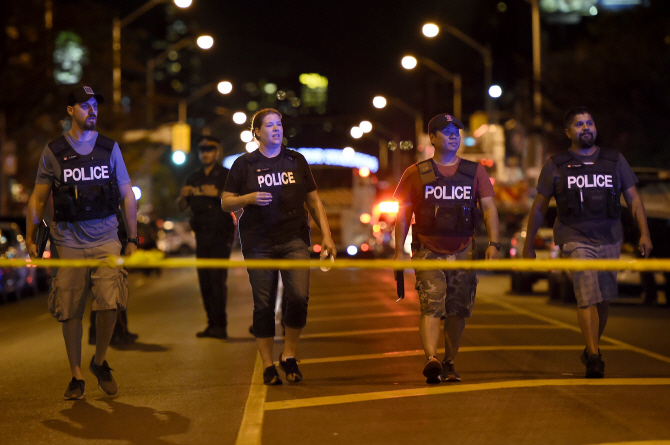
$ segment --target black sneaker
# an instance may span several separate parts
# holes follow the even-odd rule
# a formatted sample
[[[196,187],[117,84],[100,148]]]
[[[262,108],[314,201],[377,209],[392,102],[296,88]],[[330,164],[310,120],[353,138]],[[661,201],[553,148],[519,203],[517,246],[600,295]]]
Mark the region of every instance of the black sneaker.
[[[279,364],[286,374],[286,379],[290,382],[296,383],[302,381],[302,375],[298,367],[296,358],[289,358],[284,361],[283,362],[281,353],[279,359]]]
[[[604,363],[598,354],[593,354],[589,356],[586,365],[586,371],[585,378],[602,378],[604,375],[604,371],[605,365]]]
[[[282,381],[275,366],[272,365],[264,369],[263,375],[264,385],[278,385],[282,384]]]
[[[116,383],[111,373],[112,369],[108,365],[107,361],[104,361],[102,365],[96,365],[94,361],[95,355],[91,359],[89,370],[97,377],[98,381],[98,385],[99,389],[108,395],[114,395],[118,392],[118,388]]]
[[[196,333],[196,337],[201,338],[205,338],[205,337],[221,339],[227,339],[227,335],[226,328],[217,326],[213,327],[208,327],[203,331]]]
[[[83,399],[85,390],[85,380],[78,380],[74,376],[69,384],[67,389],[64,394],[64,400],[78,400]]]
[[[438,359],[434,356],[427,360],[423,370],[423,374],[426,378],[426,383],[433,384],[440,383],[440,375],[442,371],[442,365]]]
[[[589,356],[587,349],[586,347],[580,357],[581,362],[585,365],[587,364]],[[602,355],[599,348],[598,349],[598,355],[601,359],[602,357]]]
[[[449,361],[442,361],[442,371],[440,376],[441,382],[460,382],[461,378],[459,374],[455,371],[454,364],[453,360]]]

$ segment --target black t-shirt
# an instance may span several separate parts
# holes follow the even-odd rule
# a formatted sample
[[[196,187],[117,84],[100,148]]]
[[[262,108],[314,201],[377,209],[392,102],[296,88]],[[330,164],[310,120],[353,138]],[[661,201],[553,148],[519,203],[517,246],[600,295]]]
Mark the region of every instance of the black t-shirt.
[[[228,233],[234,231],[234,221],[231,213],[223,211],[221,207],[221,200],[220,195],[224,188],[229,170],[217,163],[210,172],[206,175],[204,166],[196,171],[187,178],[185,185],[194,187],[194,194],[187,197],[187,201],[193,213],[190,223],[193,231],[220,231]],[[200,188],[204,185],[212,185],[216,187],[219,192],[219,196],[215,197],[201,195]]]
[[[580,242],[595,245],[605,245],[619,242],[624,237],[620,219],[605,218],[600,220],[589,220],[569,225],[562,224],[557,217],[554,226],[554,237],[556,245],[561,245],[567,242]],[[550,157],[543,167],[538,180],[537,192],[547,197],[555,197],[556,185],[561,181],[560,170]],[[636,185],[638,181],[630,166],[621,153],[617,162],[617,182],[622,192]],[[571,153],[574,157],[582,162],[595,162],[600,154],[600,147],[591,156],[582,156],[576,153]]]
[[[302,210],[294,217],[274,223],[265,215],[269,212],[279,212],[278,207],[290,188],[287,184],[300,186],[304,193],[302,200],[306,199],[306,194],[316,190],[317,188],[307,161],[300,153],[282,147],[280,154],[272,158],[267,158],[258,150],[243,155],[236,159],[232,166],[223,191],[241,196],[258,191],[271,192],[274,200],[269,206],[258,206],[254,204],[246,206],[239,222],[240,237],[243,248],[249,248],[260,246],[268,246],[287,242],[297,238],[302,238],[309,242],[309,225],[306,213]]]

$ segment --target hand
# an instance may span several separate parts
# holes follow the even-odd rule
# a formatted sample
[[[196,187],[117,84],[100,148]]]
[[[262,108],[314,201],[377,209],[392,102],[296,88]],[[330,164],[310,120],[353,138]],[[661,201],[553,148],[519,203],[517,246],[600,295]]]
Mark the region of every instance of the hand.
[[[129,256],[136,252],[138,249],[137,245],[129,242],[130,243],[127,243],[125,250],[125,256]]]
[[[330,237],[322,239],[322,251],[320,255],[321,258],[325,258],[329,255],[334,259],[335,259],[337,255],[337,251],[336,247],[334,243]]]
[[[26,245],[29,255],[31,259],[38,259],[37,245],[32,242],[27,242]]]
[[[213,197],[218,197],[220,194],[219,190],[213,185],[209,184],[205,184],[200,187],[201,193],[203,195]]]
[[[488,246],[488,247],[485,252],[485,259],[488,260],[494,260],[499,259],[500,255],[500,253],[496,247],[492,246]]]
[[[649,236],[650,235],[644,235],[640,237],[640,239],[638,248],[639,250],[641,255],[645,258],[649,258],[651,252],[653,248],[651,240]]]
[[[180,198],[185,198],[193,194],[194,187],[188,185],[183,187],[182,188],[180,192]]]
[[[393,259],[397,261],[405,261],[411,259],[411,257],[403,251],[395,251],[394,257]]]
[[[524,245],[522,256],[523,258],[534,259],[536,258],[536,254],[534,248],[530,245]]]
[[[254,205],[264,206],[269,205],[272,201],[272,194],[268,192],[254,192],[249,194],[250,198],[250,204],[256,204]]]

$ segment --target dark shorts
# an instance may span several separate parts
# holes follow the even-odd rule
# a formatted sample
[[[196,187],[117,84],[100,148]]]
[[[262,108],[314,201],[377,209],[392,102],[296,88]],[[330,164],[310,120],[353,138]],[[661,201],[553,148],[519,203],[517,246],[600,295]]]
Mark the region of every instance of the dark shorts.
[[[478,279],[474,270],[415,270],[416,280],[416,288],[419,295],[422,317],[444,318],[451,315],[461,316],[467,318],[472,316]],[[419,250],[413,252],[412,260],[426,259],[435,260],[460,261],[469,259],[472,243],[463,250],[453,255],[439,254],[421,246]]]
[[[617,298],[618,294],[617,271],[608,271],[589,270],[585,271],[568,271],[574,283],[574,289],[578,307],[586,307]],[[569,242],[561,245],[561,257],[575,259],[619,259],[621,251],[621,242],[600,246],[596,246],[579,242]]]
[[[61,322],[70,319],[83,319],[87,299],[89,295],[93,296],[92,310],[124,309],[127,305],[128,293],[127,272],[121,268],[103,267],[87,267],[83,268],[57,268],[51,282],[51,288],[48,300],[48,307],[51,314]],[[105,259],[110,255],[120,255],[121,245],[117,240],[96,247],[79,249],[61,246],[55,246],[55,253],[54,258],[71,259]]]
[[[256,338],[270,338],[275,336],[275,306],[277,295],[277,286],[280,273],[284,289],[283,322],[286,327],[297,329],[302,329],[306,324],[310,273],[309,269],[284,270],[254,269],[248,269],[254,302],[253,323],[253,333]],[[309,254],[308,247],[304,240],[297,238],[287,242],[268,247],[262,247],[243,249],[244,259],[290,259],[309,260]]]

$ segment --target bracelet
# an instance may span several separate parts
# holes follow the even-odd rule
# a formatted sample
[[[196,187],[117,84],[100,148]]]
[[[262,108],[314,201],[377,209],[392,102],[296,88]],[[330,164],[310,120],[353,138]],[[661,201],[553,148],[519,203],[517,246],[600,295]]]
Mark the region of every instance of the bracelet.
[[[127,238],[127,243],[132,243],[136,245],[137,246],[139,246],[139,237],[134,237],[136,238]]]

